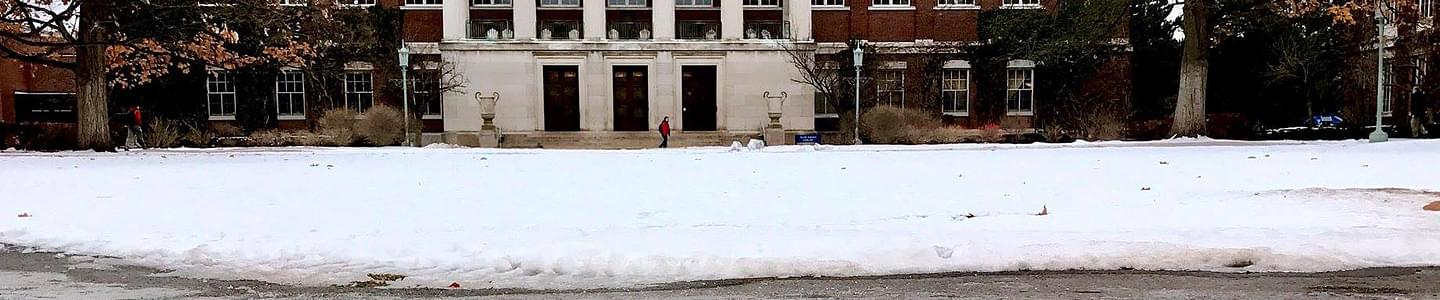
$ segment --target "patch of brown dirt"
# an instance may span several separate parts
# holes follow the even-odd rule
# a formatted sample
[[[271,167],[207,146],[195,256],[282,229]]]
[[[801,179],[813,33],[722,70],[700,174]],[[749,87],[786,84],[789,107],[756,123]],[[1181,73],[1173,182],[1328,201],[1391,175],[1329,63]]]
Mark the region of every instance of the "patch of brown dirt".
[[[1424,206],[1423,209],[1427,211],[1440,211],[1440,201],[1430,202],[1429,204]]]

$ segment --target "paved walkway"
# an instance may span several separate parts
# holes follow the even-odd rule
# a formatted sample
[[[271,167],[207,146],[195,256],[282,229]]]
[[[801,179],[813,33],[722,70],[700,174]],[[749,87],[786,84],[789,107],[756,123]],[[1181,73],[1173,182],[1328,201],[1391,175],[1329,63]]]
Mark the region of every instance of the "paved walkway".
[[[1241,274],[1197,272],[1089,271],[982,273],[962,273],[832,279],[756,279],[685,283],[635,290],[540,291],[510,290],[374,289],[328,287],[299,287],[252,281],[223,281],[154,276],[158,270],[112,264],[115,259],[58,255],[54,253],[22,253],[13,248],[0,250],[0,299],[244,299],[265,298],[288,299],[399,299],[422,298],[473,299],[928,299],[1289,299],[1304,298],[1327,299],[1440,299],[1440,268],[1385,268],[1326,273],[1263,273]]]

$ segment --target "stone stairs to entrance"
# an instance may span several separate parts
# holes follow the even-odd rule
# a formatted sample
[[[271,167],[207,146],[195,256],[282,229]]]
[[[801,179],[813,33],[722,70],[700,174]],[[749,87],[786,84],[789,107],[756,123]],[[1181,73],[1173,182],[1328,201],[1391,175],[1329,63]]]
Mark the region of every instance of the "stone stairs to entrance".
[[[657,148],[660,142],[659,133],[655,131],[641,132],[549,132],[505,133],[502,138],[501,148],[584,149],[646,149]],[[760,139],[760,134],[756,132],[701,131],[677,131],[672,134],[668,145],[673,148],[711,146],[729,146],[734,140],[745,144],[750,139]]]

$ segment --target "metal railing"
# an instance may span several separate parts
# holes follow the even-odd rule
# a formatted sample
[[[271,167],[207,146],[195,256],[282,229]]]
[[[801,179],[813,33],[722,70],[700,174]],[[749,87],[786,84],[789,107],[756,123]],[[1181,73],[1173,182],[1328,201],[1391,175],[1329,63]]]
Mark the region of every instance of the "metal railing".
[[[681,21],[676,24],[676,30],[677,38],[681,39],[696,40],[715,40],[719,39],[722,26],[719,22],[691,21]]]
[[[647,22],[609,22],[606,37],[612,40],[647,40],[651,39],[652,33],[651,29],[651,24]]]
[[[479,40],[510,40],[514,39],[514,31],[511,26],[511,21],[507,20],[469,20],[467,23],[467,38]]]
[[[580,21],[540,21],[538,25],[537,32],[538,37],[543,40],[580,40],[583,36],[583,28]]]
[[[788,21],[772,20],[774,21],[746,21],[744,25],[744,39],[789,39],[789,29],[790,25]]]

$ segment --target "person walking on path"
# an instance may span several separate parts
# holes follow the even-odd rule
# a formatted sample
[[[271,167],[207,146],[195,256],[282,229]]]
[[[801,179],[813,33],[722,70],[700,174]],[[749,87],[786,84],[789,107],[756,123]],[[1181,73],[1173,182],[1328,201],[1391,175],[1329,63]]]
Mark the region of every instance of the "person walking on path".
[[[126,113],[128,115],[133,118],[131,126],[129,126],[129,137],[126,142],[126,148],[144,148],[145,143],[143,133],[143,115],[141,107],[137,105],[130,108]]]
[[[668,120],[668,116],[664,117],[664,118],[659,126],[659,130],[662,139],[659,148],[668,148],[668,138],[671,133],[670,125]]]

